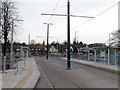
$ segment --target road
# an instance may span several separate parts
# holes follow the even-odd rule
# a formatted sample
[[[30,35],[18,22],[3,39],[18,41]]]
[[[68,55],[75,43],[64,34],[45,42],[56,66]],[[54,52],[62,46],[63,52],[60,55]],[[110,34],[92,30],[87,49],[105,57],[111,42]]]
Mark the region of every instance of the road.
[[[39,69],[41,74],[40,78],[37,83],[35,88],[118,88],[118,74],[112,73],[105,71],[90,67],[85,66],[77,63],[72,63],[72,69],[70,70],[66,70],[66,61],[64,60],[60,60],[59,58],[55,57],[49,57],[48,61],[44,56],[40,56],[42,57],[35,57],[35,60]]]

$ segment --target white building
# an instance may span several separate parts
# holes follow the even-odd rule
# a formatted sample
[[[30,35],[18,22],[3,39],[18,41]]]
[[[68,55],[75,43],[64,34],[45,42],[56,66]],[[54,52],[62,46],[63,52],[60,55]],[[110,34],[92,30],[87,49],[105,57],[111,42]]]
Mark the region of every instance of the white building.
[[[31,40],[30,44],[36,44],[36,41],[35,40]]]

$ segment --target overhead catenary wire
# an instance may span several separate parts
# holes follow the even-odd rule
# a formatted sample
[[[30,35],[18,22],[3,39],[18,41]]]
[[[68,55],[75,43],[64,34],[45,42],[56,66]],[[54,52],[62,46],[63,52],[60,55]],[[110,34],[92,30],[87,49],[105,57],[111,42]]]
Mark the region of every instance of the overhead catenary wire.
[[[59,7],[58,6],[55,10],[54,13],[56,10],[59,10],[66,7],[68,5],[64,5]],[[53,12],[53,10],[49,10],[45,12],[42,13],[44,13]]]
[[[82,10],[78,9],[78,8],[71,6],[72,9],[73,7],[73,9],[78,11],[86,15],[91,16],[91,15]]]
[[[58,6],[60,2],[60,0],[58,0],[58,1],[53,10],[52,13],[54,13]],[[50,16],[47,22],[48,24],[49,22],[52,18],[52,16]],[[42,34],[44,30],[42,30],[40,34]]]
[[[119,4],[117,3],[108,8],[98,14],[93,17],[95,18],[91,18],[82,23],[71,30],[74,30],[85,24],[90,21],[101,15],[111,9],[117,5]]]
[[[60,2],[60,0],[58,0],[58,1],[54,8],[52,13],[54,13],[58,6]],[[51,20],[52,16],[50,16],[50,17],[47,22],[47,23]]]
[[[92,20],[106,12],[111,9],[117,5],[119,4],[117,3],[104,10],[98,14],[93,17],[95,18],[91,18],[85,21],[79,25],[72,29],[70,30],[75,30],[81,26]],[[63,35],[65,35],[65,33],[61,35],[59,35],[59,37]],[[71,7],[72,7],[72,6],[71,5]]]

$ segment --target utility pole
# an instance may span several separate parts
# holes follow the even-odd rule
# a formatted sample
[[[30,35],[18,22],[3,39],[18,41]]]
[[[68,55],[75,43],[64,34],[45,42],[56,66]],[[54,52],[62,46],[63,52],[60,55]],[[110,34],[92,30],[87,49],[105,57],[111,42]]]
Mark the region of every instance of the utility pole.
[[[49,25],[54,25],[51,23],[45,23],[43,24],[47,24],[47,48],[46,59],[48,59],[48,55],[49,47]]]
[[[12,69],[13,61],[13,37],[14,25],[14,21],[22,21],[24,20],[12,19],[12,25],[11,38],[11,48],[10,61],[10,69]]]

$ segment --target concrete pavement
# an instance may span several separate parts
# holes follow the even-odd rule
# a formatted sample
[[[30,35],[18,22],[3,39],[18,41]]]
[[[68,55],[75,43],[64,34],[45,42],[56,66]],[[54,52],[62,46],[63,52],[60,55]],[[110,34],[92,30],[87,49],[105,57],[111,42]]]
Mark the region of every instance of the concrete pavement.
[[[17,69],[7,70],[6,72],[8,73],[2,73],[2,88],[34,88],[40,76],[40,73],[36,65],[36,63],[34,59],[35,58],[27,58],[29,59],[25,59],[25,63],[24,64],[24,60],[20,61],[19,60],[18,67],[18,72]],[[0,80],[1,82],[1,78]]]
[[[71,58],[71,61],[74,62],[78,63],[92,67],[100,69],[111,72],[116,73],[118,73],[118,66],[110,65],[106,64],[96,63],[91,61],[87,61],[78,59]],[[67,58],[61,58],[59,59],[66,60],[67,60]]]

